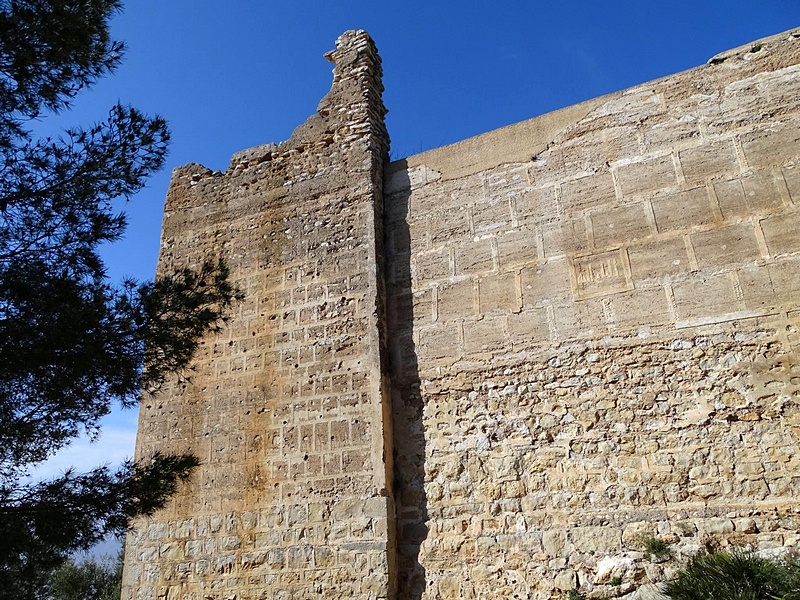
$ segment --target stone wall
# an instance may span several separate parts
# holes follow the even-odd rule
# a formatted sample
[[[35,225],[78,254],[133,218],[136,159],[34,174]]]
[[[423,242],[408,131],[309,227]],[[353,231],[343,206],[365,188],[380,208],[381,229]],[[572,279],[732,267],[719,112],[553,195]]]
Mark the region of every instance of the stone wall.
[[[707,65],[389,164],[381,101],[380,62],[365,32],[348,32],[337,43],[333,86],[315,114],[286,142],[237,153],[224,174],[192,164],[176,170],[167,200],[159,270],[196,265],[207,257],[225,257],[245,298],[220,332],[205,341],[194,371],[142,405],[137,450],[140,459],[155,451],[196,453],[204,464],[164,511],[138,523],[127,542],[124,599],[364,598],[441,599],[564,597],[573,587],[593,598],[625,595],[662,579],[698,549],[745,543],[767,552],[782,552],[800,543],[800,454],[800,32],[786,33],[716,56]]]
[[[646,582],[661,580],[683,557],[705,546],[746,543],[762,549],[797,546],[800,523],[796,500],[800,493],[800,334],[800,33],[787,33],[719,56],[701,67],[390,164],[387,171],[386,217],[399,540],[401,598],[548,598],[577,588],[593,597],[618,596]],[[659,545],[670,544],[673,561],[647,552]]]
[[[381,200],[382,170],[388,148],[381,97],[380,60],[365,32],[347,32],[329,57],[335,64],[333,87],[315,114],[283,144],[257,147],[234,155],[226,173],[213,173],[198,164],[175,169],[166,203],[159,272],[200,264],[205,258],[224,258],[244,298],[220,333],[206,340],[190,374],[157,396],[144,398],[140,414],[137,456],[144,459],[152,452],[193,452],[204,463],[167,509],[137,524],[127,540],[123,598],[182,600],[212,598],[385,598],[393,594],[395,541],[391,487],[391,435],[387,429],[388,396],[383,393],[382,258]]]

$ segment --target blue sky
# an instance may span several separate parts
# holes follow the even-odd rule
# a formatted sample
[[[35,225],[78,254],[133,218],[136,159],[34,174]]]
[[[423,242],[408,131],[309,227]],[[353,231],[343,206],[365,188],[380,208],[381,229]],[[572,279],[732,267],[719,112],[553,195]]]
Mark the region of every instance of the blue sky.
[[[266,0],[129,0],[125,11],[112,22],[112,33],[128,45],[126,60],[116,73],[79,97],[74,110],[49,121],[45,126],[86,124],[102,119],[117,99],[168,119],[174,137],[166,168],[126,207],[130,224],[126,239],[105,249],[110,276],[146,279],[153,276],[158,249],[161,213],[172,167],[196,161],[216,170],[226,169],[230,155],[249,146],[285,140],[312,112],[331,85],[331,65],[322,57],[346,29],[366,29],[373,37],[383,58],[385,94],[393,158],[403,157],[702,64],[721,51],[800,26],[799,0],[630,2],[526,1],[320,1],[271,2]],[[52,462],[43,475],[74,464],[82,469],[131,455],[136,419],[135,411],[117,411],[107,419],[104,433],[91,448],[80,444]]]

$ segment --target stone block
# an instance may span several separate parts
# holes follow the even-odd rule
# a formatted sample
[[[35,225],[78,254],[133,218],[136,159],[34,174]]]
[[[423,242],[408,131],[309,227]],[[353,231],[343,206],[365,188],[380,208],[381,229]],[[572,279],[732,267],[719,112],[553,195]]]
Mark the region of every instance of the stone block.
[[[655,278],[660,280],[664,277],[690,271],[689,260],[683,236],[673,237],[667,237],[659,236],[654,239],[631,245],[627,250],[633,282]]]
[[[679,151],[679,158],[684,176],[688,184],[697,184],[712,178],[716,178],[728,173],[738,173],[739,167],[733,142],[729,140],[719,140],[705,143],[701,145]]]
[[[618,176],[622,193],[625,198],[651,194],[658,191],[675,189],[678,182],[671,154],[619,166],[618,171]]]
[[[741,144],[749,166],[754,167],[765,167],[782,165],[787,159],[800,156],[800,120],[790,119],[740,135]]]
[[[622,533],[620,529],[610,526],[583,526],[573,528],[570,532],[570,537],[575,548],[580,551],[586,552],[590,551],[607,553],[611,553],[622,548]]]
[[[451,275],[449,250],[446,248],[441,248],[428,253],[415,255],[413,269],[415,285],[419,286],[423,282],[433,281],[445,279]]]
[[[508,342],[505,333],[506,317],[485,317],[479,320],[470,320],[464,322],[464,350],[469,354],[473,354],[485,352],[496,352],[507,347]]]
[[[653,199],[652,204],[657,229],[661,233],[678,230],[689,230],[693,228],[713,223],[715,219],[713,207],[705,187],[699,187]]]
[[[479,289],[479,313],[483,315],[493,312],[500,312],[515,311],[519,309],[520,301],[517,286],[517,278],[515,274],[511,273],[505,273],[505,274],[485,276],[480,279],[478,283]]]
[[[800,229],[800,217],[796,211],[787,211],[761,220],[760,224],[766,241],[769,254],[773,257],[778,257],[800,251],[800,235],[797,234]]]
[[[728,273],[714,274],[703,274],[697,273],[687,278],[673,283],[672,287],[674,296],[676,316],[679,321],[692,320],[713,319],[724,315],[738,312],[744,308],[737,296],[732,278]]]
[[[523,302],[523,307],[530,307],[568,298],[570,293],[570,273],[567,260],[563,259],[553,259],[541,264],[525,268],[521,272],[521,282]]]
[[[609,296],[607,300],[606,315],[608,325],[624,329],[638,329],[642,327],[661,325],[672,321],[672,317],[665,292],[660,286],[652,289],[633,290]]]
[[[456,275],[464,275],[488,272],[494,270],[494,262],[491,242],[487,238],[476,242],[462,243],[455,247],[455,271]]]
[[[604,207],[612,207],[616,202],[616,195],[612,174],[606,170],[597,173],[565,182],[561,186],[561,192],[560,203],[565,217],[569,218],[591,208]]]
[[[474,284],[472,280],[461,280],[456,282],[443,284],[438,287],[437,320],[441,322],[459,318],[469,317],[475,315],[474,296]]]
[[[769,310],[778,305],[779,299],[773,288],[770,273],[770,269],[766,266],[754,266],[749,268],[739,270],[737,274],[741,291],[745,306],[748,310],[761,311]]]
[[[543,531],[542,534],[542,545],[545,552],[549,556],[553,557],[560,556],[564,553],[567,541],[567,538],[565,530],[561,528],[556,528]]]
[[[554,305],[554,328],[555,334],[559,340],[584,339],[603,336],[608,332],[606,316],[601,299],[593,298],[586,300],[564,304]]]
[[[527,264],[536,261],[537,255],[537,232],[530,229],[520,229],[522,230],[511,231],[497,237],[498,255],[498,260],[500,271],[508,271],[510,268]]]
[[[594,245],[595,249],[602,249],[621,246],[625,243],[648,237],[653,233],[647,218],[646,208],[642,202],[628,205],[592,211],[591,218]]]
[[[791,259],[784,259],[768,265],[770,284],[769,289],[773,290],[780,300],[790,306],[796,306],[800,301],[800,258],[793,258]]]
[[[750,223],[742,223],[702,232],[692,234],[691,239],[698,265],[701,269],[710,268],[718,268],[733,264],[741,264],[755,261],[762,256],[756,239],[753,227]]]
[[[523,347],[533,344],[539,344],[548,342],[550,338],[550,329],[548,321],[547,311],[543,309],[530,308],[518,313],[509,315],[508,320],[508,327],[510,339],[514,344]]]
[[[548,259],[561,256],[584,252],[589,249],[589,242],[586,221],[582,216],[581,218],[565,219],[542,225],[541,232],[543,244],[544,256]]]
[[[346,421],[332,421],[330,424],[330,434],[331,448],[335,449],[347,447],[351,445],[350,428],[350,424]]]
[[[425,222],[430,231],[430,242],[433,247],[446,243],[465,238],[470,235],[470,228],[468,208],[465,206],[458,207],[436,211],[426,216]],[[411,240],[418,239],[413,231]]]
[[[408,322],[410,316],[411,323],[415,326],[420,326],[432,322],[434,313],[433,298],[433,291],[430,289],[415,290],[413,294],[405,295],[406,305],[397,305],[397,311],[395,315],[399,322]]]
[[[440,360],[444,360],[450,362],[455,362],[460,355],[459,341],[456,327],[452,324],[447,325],[436,325],[419,330],[419,343],[417,347],[417,352],[421,359],[427,359],[435,361]]]
[[[533,227],[538,223],[549,221],[561,215],[562,211],[557,199],[557,187],[552,185],[544,187],[537,187],[528,189],[515,199],[515,206],[519,222],[524,224],[529,227]]]
[[[472,213],[473,231],[476,236],[483,236],[487,234],[496,234],[508,230],[511,225],[511,210],[509,198],[500,197],[476,203],[472,208]]]

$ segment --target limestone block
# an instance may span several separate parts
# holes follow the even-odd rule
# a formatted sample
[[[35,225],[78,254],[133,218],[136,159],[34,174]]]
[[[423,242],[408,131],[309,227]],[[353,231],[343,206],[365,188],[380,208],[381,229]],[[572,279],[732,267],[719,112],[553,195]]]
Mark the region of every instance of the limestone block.
[[[516,275],[513,273],[506,273],[504,274],[485,276],[480,279],[478,283],[479,289],[479,313],[484,314],[496,311],[517,311],[520,307],[520,299],[517,287]]]
[[[477,242],[466,243],[455,246],[455,271],[456,275],[466,275],[483,273],[492,271],[494,268],[494,261],[491,240],[485,239]]]
[[[614,183],[611,173],[607,171],[600,172],[565,182],[561,186],[561,204],[565,216],[569,217],[580,213],[588,209],[598,207],[609,207],[615,205],[616,197]]]
[[[585,217],[570,219],[561,219],[557,222],[542,224],[541,231],[544,257],[548,259],[564,255],[584,252],[589,249],[589,239],[587,231],[587,222]]]
[[[464,322],[464,347],[467,354],[472,354],[484,352],[493,352],[498,351],[504,348],[507,340],[505,330],[506,317],[487,317],[478,320],[472,320]]]
[[[737,173],[739,169],[734,145],[731,140],[719,140],[680,151],[678,155],[683,173],[687,183],[692,184],[701,183],[706,180],[719,177],[727,173]]]
[[[599,584],[609,583],[613,579],[617,578],[621,580],[623,579],[627,580],[631,578],[634,570],[634,559],[630,557],[618,555],[606,557],[598,561],[594,579],[594,583]]]
[[[450,283],[441,284],[438,288],[438,301],[436,309],[437,313],[438,321],[444,321],[471,316],[475,313],[474,300],[474,284],[472,280],[466,279]]]
[[[553,259],[541,264],[523,269],[521,273],[521,281],[523,304],[526,308],[568,297],[570,288],[570,273],[567,261],[563,259]]]
[[[497,237],[496,241],[498,249],[498,262],[500,270],[507,272],[513,267],[526,264],[534,261],[538,251],[538,234],[533,230],[525,228],[524,229],[509,231]]]
[[[653,233],[648,220],[646,206],[642,203],[634,203],[629,205],[592,211],[591,218],[594,247],[598,249],[602,249],[621,245],[626,242],[631,242],[635,240],[648,237]]]
[[[466,206],[457,207],[438,210],[430,214],[424,224],[420,223],[419,228],[411,231],[411,240],[424,240],[424,232],[429,230],[430,244],[435,247],[470,235],[470,225],[469,212]]]
[[[526,189],[523,193],[515,198],[514,206],[516,211],[518,221],[529,228],[533,228],[540,223],[549,221],[562,214],[562,209],[558,199],[557,186],[549,185],[542,187],[534,187]]]
[[[784,213],[766,218],[760,222],[761,228],[763,230],[769,252],[771,256],[780,256],[796,252],[800,249],[800,236],[797,235],[797,226],[798,218],[796,213],[792,212],[784,212]]]
[[[582,526],[571,529],[570,536],[573,544],[577,550],[585,552],[592,551],[610,553],[621,548],[622,542],[622,534],[620,530],[611,526]]]
[[[577,573],[572,569],[562,569],[557,572],[554,579],[554,584],[557,589],[566,592],[576,587],[577,583]]]
[[[473,231],[476,236],[483,236],[488,234],[505,232],[511,225],[512,221],[511,207],[510,200],[501,196],[501,197],[479,202],[472,207],[472,215]]]
[[[713,519],[698,520],[695,524],[698,532],[702,534],[721,534],[733,532],[735,528],[733,521],[729,519],[721,518],[711,518]]]
[[[737,312],[740,308],[740,304],[736,296],[733,282],[728,274],[710,275],[711,276],[697,275],[673,284],[676,314],[679,319],[698,319]]]
[[[664,155],[620,166],[617,171],[623,195],[627,198],[651,193],[665,189],[672,190],[678,185],[677,177],[671,155]]]
[[[676,230],[687,230],[712,223],[716,217],[706,188],[703,186],[657,198],[652,201],[652,204],[656,225],[660,233]]]
[[[660,237],[653,240],[647,241],[632,245],[627,249],[633,280],[636,281],[653,278],[661,279],[665,276],[688,272],[690,269],[688,256],[685,243],[682,237]]]
[[[548,317],[545,309],[534,309],[536,308],[522,311],[518,313],[510,315],[508,319],[508,326],[511,339],[516,343],[522,346],[526,346],[540,342],[548,342],[550,335]]]
[[[753,228],[749,223],[737,224],[691,235],[692,243],[697,259],[698,267],[703,268],[714,268],[733,263],[745,263],[757,260],[760,256],[760,250],[758,246]]]
[[[741,144],[749,165],[755,167],[778,165],[790,158],[800,156],[800,129],[797,119],[771,124],[767,127],[757,129],[741,136]]]
[[[425,254],[415,256],[413,270],[416,284],[421,282],[445,279],[451,275],[450,265],[449,250],[445,249],[441,249]]]
[[[562,529],[549,529],[542,532],[542,545],[545,552],[550,556],[561,556],[564,551],[567,540],[566,532]]]

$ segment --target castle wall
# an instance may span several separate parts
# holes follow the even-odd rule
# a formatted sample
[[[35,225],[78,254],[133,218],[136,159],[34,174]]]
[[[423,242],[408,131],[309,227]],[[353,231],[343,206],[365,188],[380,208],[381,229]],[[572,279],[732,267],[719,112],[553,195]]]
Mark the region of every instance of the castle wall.
[[[381,187],[388,140],[383,123],[379,57],[365,32],[347,32],[329,57],[335,63],[333,87],[315,114],[283,144],[257,147],[234,155],[226,173],[213,173],[198,164],[175,169],[165,208],[159,273],[200,265],[206,259],[224,258],[244,298],[218,334],[207,337],[191,371],[155,396],[143,399],[136,456],[143,460],[154,451],[195,454],[203,463],[166,509],[136,523],[127,540],[123,598],[183,600],[214,598],[386,598],[392,594],[394,559],[391,453],[387,400],[383,390]]]
[[[800,334],[800,34],[784,34],[716,57],[707,65],[390,164],[386,176],[387,268],[401,598],[548,598],[577,587],[594,597],[620,595],[645,582],[661,580],[678,562],[649,554],[655,539],[669,545],[675,559],[707,546],[746,543],[764,549],[796,546],[799,539]]]
[[[707,65],[389,164],[378,56],[365,32],[348,32],[337,42],[333,86],[315,114],[286,142],[238,152],[224,174],[192,164],[175,170],[165,209],[159,272],[224,257],[245,297],[219,332],[206,338],[193,371],[141,405],[137,457],[159,452],[194,452],[204,463],[163,512],[138,522],[127,541],[124,598],[142,600],[281,598],[551,598],[577,587],[591,598],[618,596],[666,576],[698,549],[738,543],[777,553],[800,543],[800,454],[800,33],[783,34],[718,56]],[[659,544],[670,548],[671,558],[653,553]]]

